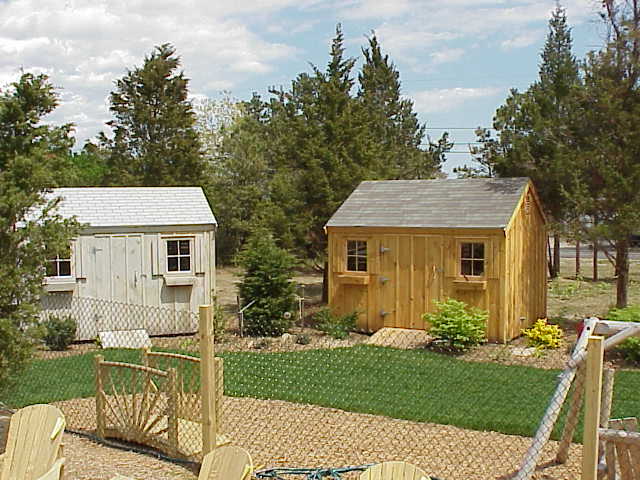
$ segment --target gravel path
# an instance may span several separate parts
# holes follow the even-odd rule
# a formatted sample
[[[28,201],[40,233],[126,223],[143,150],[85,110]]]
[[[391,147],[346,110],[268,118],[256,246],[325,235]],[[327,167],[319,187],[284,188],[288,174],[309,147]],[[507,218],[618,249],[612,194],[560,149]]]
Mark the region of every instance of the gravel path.
[[[249,449],[256,465],[298,467],[341,466],[377,462],[387,460],[405,460],[421,466],[429,473],[443,480],[506,479],[516,470],[531,439],[492,432],[479,432],[448,426],[407,421],[372,415],[346,412],[340,410],[280,401],[225,397],[223,429],[232,442]],[[183,468],[151,457],[101,446],[83,438],[67,435],[65,454],[69,460],[66,478],[87,480],[110,479],[116,472],[140,479],[189,479],[196,478]],[[548,480],[572,480],[579,477],[580,447],[572,446],[569,465],[545,467],[536,473],[536,478]],[[78,399],[59,403],[64,410],[76,418],[93,419],[94,399]],[[555,442],[546,447],[545,458],[552,459],[555,453]]]

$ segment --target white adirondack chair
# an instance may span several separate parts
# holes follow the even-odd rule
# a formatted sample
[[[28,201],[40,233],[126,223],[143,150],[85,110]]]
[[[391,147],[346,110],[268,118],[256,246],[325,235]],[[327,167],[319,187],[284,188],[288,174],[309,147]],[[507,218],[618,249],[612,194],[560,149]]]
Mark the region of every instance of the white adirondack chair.
[[[37,404],[22,408],[12,416],[10,422],[5,453],[0,456],[0,480],[58,480],[62,475],[64,460],[61,456],[62,450],[61,440],[65,425],[64,414],[57,408],[51,405]]]

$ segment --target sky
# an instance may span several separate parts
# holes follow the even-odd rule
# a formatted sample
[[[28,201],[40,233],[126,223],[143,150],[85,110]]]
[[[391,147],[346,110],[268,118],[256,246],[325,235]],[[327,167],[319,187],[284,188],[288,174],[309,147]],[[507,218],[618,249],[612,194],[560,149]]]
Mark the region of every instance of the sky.
[[[373,31],[400,73],[403,95],[414,101],[414,108],[434,141],[446,130],[456,144],[443,169],[449,174],[454,167],[469,162],[468,145],[475,140],[473,129],[479,126],[490,127],[496,108],[502,104],[511,88],[525,89],[536,79],[550,12],[555,8],[556,0],[234,0],[45,0],[0,0],[0,87],[18,79],[21,71],[47,74],[57,89],[61,105],[46,119],[54,123],[74,122],[77,147],[107,128],[104,123],[110,119],[108,97],[115,81],[143,62],[157,44],[170,43],[175,46],[194,97],[220,98],[222,90],[243,101],[256,92],[267,98],[269,87],[288,87],[297,74],[310,71],[310,63],[324,68],[329,60],[329,48],[338,22],[342,24],[348,55],[358,59],[356,70],[362,65],[361,49]],[[562,2],[572,29],[575,53],[580,59],[587,51],[599,48],[603,41],[603,28],[598,19],[599,0],[566,0]]]

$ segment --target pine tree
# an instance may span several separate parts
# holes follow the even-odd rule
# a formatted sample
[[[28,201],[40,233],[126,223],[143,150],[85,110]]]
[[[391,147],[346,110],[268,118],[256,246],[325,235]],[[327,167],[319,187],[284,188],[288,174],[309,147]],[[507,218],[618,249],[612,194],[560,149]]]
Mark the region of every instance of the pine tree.
[[[101,148],[107,151],[107,183],[114,185],[143,185],[147,186],[170,185],[197,185],[201,183],[205,165],[196,129],[196,118],[188,98],[188,80],[182,71],[178,73],[180,61],[171,45],[165,44],[155,48],[154,52],[145,58],[143,66],[135,68],[116,82],[116,88],[110,95],[110,110],[116,118],[106,124],[113,129],[113,138],[108,138],[103,132],[100,136]]]
[[[563,192],[566,188],[569,176],[576,159],[567,146],[567,135],[574,90],[580,85],[577,61],[572,53],[571,31],[567,23],[565,10],[558,5],[549,22],[549,30],[541,57],[538,80],[522,93],[513,89],[503,105],[496,112],[493,124],[498,136],[497,142],[486,142],[479,136],[482,147],[476,154],[483,159],[490,158],[497,176],[529,176],[535,184],[548,217],[553,223],[555,253],[549,269],[552,276],[557,276],[560,270],[559,237],[566,219],[568,208]]]
[[[633,2],[606,0],[603,4],[604,10],[603,17],[610,30],[611,36],[602,51],[591,53],[583,65],[584,77],[584,87],[577,92],[572,128],[572,138],[583,159],[572,172],[573,181],[569,189],[571,204],[578,215],[587,215],[598,220],[595,230],[600,237],[610,239],[616,248],[615,262],[617,279],[616,307],[623,308],[628,302],[629,266],[629,237],[640,230],[640,197],[637,192],[640,181],[640,129],[640,53],[637,42],[640,32],[640,6]]]
[[[29,357],[32,342],[28,328],[35,321],[47,260],[69,247],[70,238],[78,231],[76,222],[61,219],[54,211],[56,200],[47,200],[44,195],[48,189],[57,185],[61,179],[58,173],[67,171],[69,150],[73,143],[69,136],[71,124],[55,127],[42,122],[43,117],[54,110],[58,103],[56,95],[46,76],[25,73],[5,91],[0,91],[0,387],[21,368]]]
[[[372,134],[372,147],[376,151],[377,163],[373,168],[380,178],[410,179],[415,178],[431,178],[440,168],[443,156],[436,152],[438,144],[431,144],[431,151],[420,148],[425,140],[425,126],[420,124],[416,114],[413,110],[413,101],[401,96],[400,74],[387,55],[383,55],[377,38],[374,33],[368,40],[368,47],[362,49],[365,62],[358,76],[359,88],[357,97],[364,106],[369,130]]]

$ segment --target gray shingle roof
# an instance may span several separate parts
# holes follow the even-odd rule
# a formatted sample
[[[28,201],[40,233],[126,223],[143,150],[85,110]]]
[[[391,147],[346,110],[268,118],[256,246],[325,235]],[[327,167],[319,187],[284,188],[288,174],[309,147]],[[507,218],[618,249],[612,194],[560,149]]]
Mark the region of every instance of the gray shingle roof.
[[[451,179],[417,180],[367,181],[361,183],[334,214],[328,222],[326,227],[361,226],[451,228],[504,228],[508,223],[528,181],[527,177],[490,179]]]
[[[76,188],[56,188],[47,197],[63,197],[57,211],[64,217],[76,216],[79,222],[88,224],[93,227],[134,226],[206,225],[216,224],[216,220],[200,187],[80,187]]]

